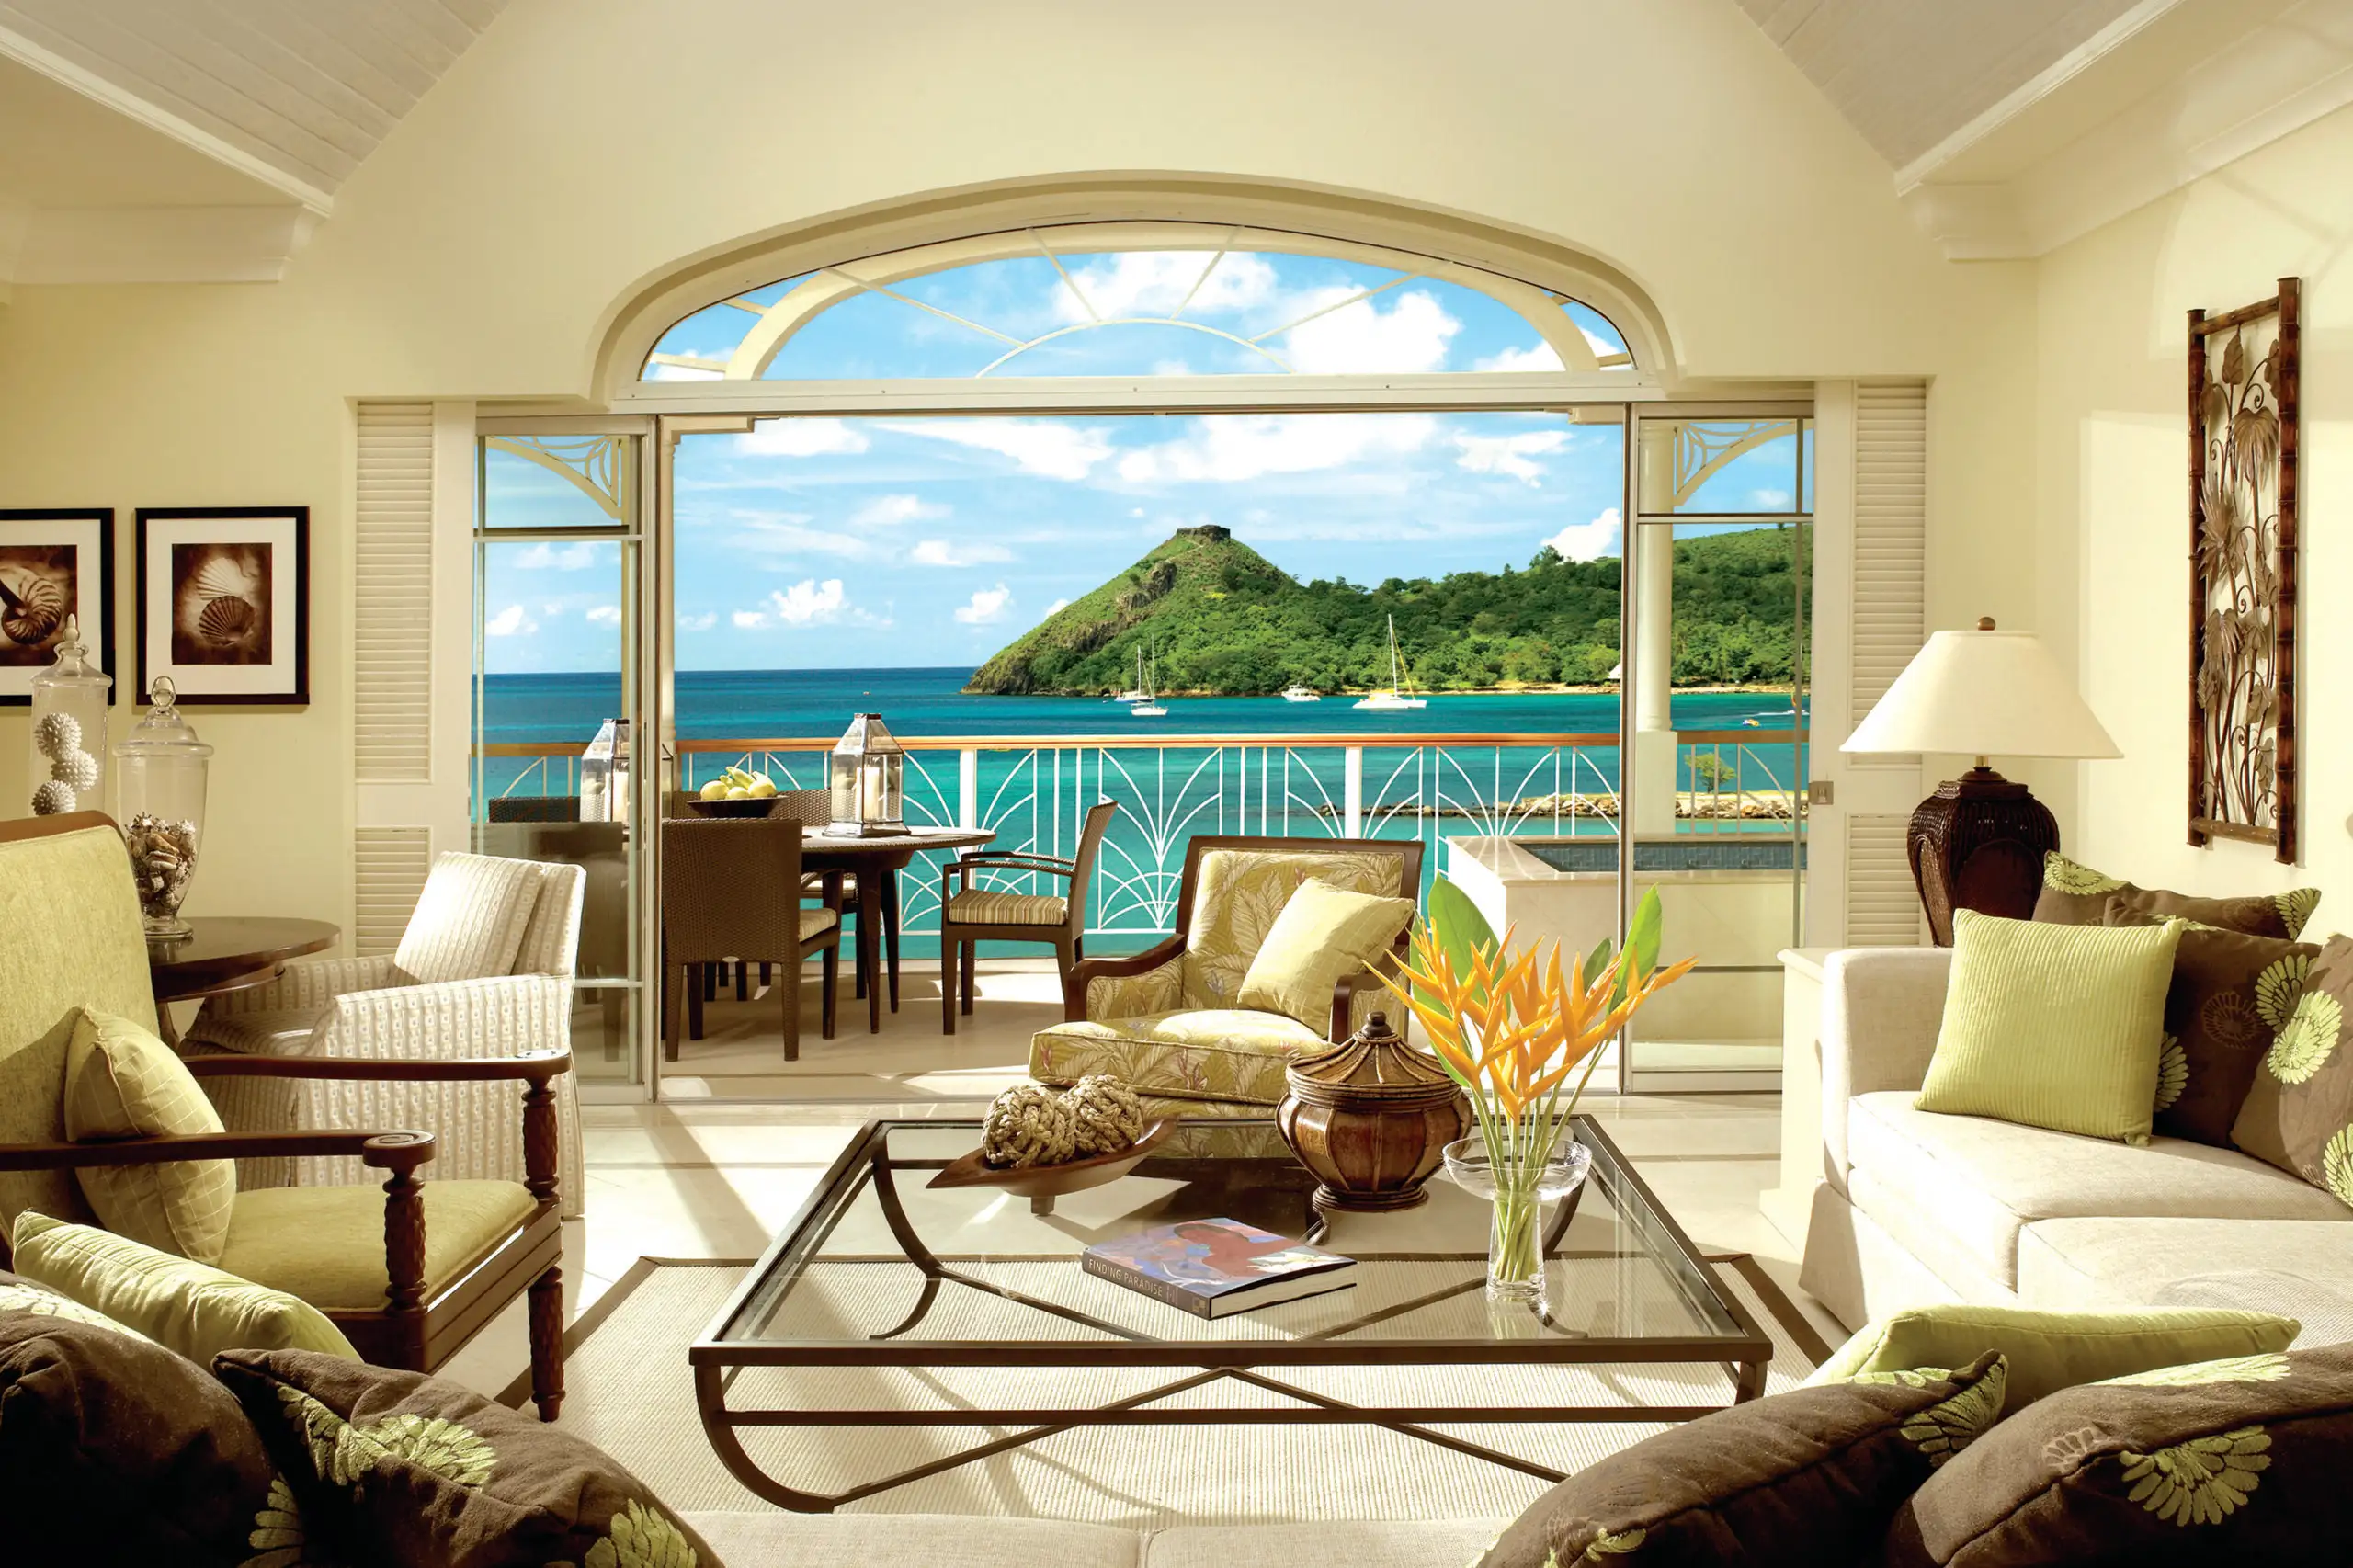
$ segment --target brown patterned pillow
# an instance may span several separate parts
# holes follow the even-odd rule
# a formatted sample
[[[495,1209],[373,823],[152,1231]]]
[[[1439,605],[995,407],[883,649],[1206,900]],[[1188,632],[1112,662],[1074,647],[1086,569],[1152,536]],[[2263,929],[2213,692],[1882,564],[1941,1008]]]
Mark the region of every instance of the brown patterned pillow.
[[[1959,1372],[1934,1369],[1867,1374],[1849,1382],[1803,1388],[1708,1415],[1603,1460],[1556,1485],[1512,1523],[1472,1568],[1544,1568],[1627,1561],[1639,1568],[1738,1562],[1762,1568],[1859,1562],[1905,1498],[2000,1415],[2006,1367],[1999,1354],[1989,1353]]]
[[[234,1399],[199,1367],[138,1336],[44,1312],[0,1312],[0,1494],[8,1499],[0,1560],[10,1563],[229,1568],[254,1559],[274,1478],[267,1452]]]
[[[2155,1133],[2229,1148],[2233,1125],[2269,1044],[2294,1009],[2318,947],[2191,925],[2179,935],[2165,1008],[2165,1034],[2153,1129]],[[2111,895],[2103,918],[2109,926],[2153,925],[2161,918]]]
[[[2341,1561],[2353,1533],[2353,1491],[2343,1480],[2353,1464],[2353,1345],[2169,1368],[2064,1391],[2012,1415],[1930,1478],[1898,1511],[1881,1551],[1887,1568],[1966,1563],[1992,1568],[2070,1563],[2284,1564]]]
[[[2299,1175],[2353,1206],[2353,1047],[2347,1044],[2348,1026],[2353,1024],[2353,939],[2333,936],[2312,961],[2307,983],[2264,1056],[2232,1129],[2232,1141],[2245,1153]]]
[[[304,1518],[365,1562],[412,1568],[540,1568],[557,1562],[597,1568],[719,1568],[719,1558],[624,1469],[592,1445],[452,1384],[314,1351],[226,1351],[214,1359],[214,1371],[243,1404],[277,1459]]]
[[[2045,857],[2042,888],[2031,916],[2036,921],[2079,926],[2101,926],[2109,899],[2121,898],[2129,909],[2163,918],[2183,918],[2220,929],[2291,940],[2300,935],[2321,898],[2318,889],[2298,889],[2276,894],[2219,899],[2196,897],[2160,890],[2144,890],[2052,852]]]

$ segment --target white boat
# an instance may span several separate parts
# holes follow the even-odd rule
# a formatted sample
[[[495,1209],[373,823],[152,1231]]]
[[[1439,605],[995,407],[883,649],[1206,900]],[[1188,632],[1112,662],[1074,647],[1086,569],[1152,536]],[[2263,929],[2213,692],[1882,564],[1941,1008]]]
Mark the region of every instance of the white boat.
[[[1375,690],[1352,705],[1357,710],[1388,711],[1425,709],[1427,700],[1412,694],[1410,684],[1404,676],[1392,615],[1387,621],[1392,657],[1392,687]]]
[[[1321,693],[1302,684],[1294,684],[1286,687],[1280,694],[1285,700],[1297,703],[1316,702],[1322,699]]]
[[[1130,704],[1151,701],[1151,694],[1144,681],[1144,652],[1140,648],[1137,652],[1137,686],[1119,694],[1114,700]]]
[[[1142,684],[1137,701],[1131,704],[1129,710],[1131,716],[1152,718],[1166,716],[1167,709],[1154,699],[1152,688],[1154,676],[1156,676],[1156,654],[1152,673],[1141,676]],[[1140,673],[1142,667],[1140,663]]]

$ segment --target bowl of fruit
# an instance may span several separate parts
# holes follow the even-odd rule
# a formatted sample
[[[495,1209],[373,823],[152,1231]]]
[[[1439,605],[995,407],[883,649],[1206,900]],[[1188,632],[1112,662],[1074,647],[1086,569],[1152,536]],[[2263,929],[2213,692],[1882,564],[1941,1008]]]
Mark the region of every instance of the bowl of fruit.
[[[754,774],[744,768],[731,767],[721,776],[706,783],[688,803],[697,814],[707,817],[743,818],[767,817],[774,810],[779,791],[775,783],[764,774]]]

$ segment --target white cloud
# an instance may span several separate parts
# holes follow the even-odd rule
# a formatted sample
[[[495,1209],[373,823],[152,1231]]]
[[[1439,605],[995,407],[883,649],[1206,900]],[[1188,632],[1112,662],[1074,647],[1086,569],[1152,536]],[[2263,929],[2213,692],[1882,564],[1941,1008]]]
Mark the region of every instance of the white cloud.
[[[1233,313],[1261,305],[1276,294],[1276,269],[1260,256],[1226,253],[1211,270],[1210,252],[1122,252],[1071,269],[1074,279],[1100,317],[1167,316],[1191,292],[1185,317]],[[1057,318],[1073,323],[1089,320],[1087,312],[1068,288],[1057,287],[1054,306]]]
[[[909,558],[914,564],[940,567],[966,567],[977,564],[1007,562],[1014,558],[1009,551],[993,544],[957,544],[939,540],[925,540],[915,545]]]
[[[1609,553],[1619,546],[1622,530],[1620,511],[1610,506],[1588,523],[1569,525],[1544,541],[1566,559],[1582,562],[1593,561]]]
[[[756,554],[787,556],[810,552],[847,557],[864,556],[871,551],[868,541],[849,534],[807,528],[810,514],[738,511],[732,516],[742,530],[730,537],[729,543]]]
[[[711,630],[716,624],[717,617],[715,612],[708,612],[699,615],[680,614],[677,618],[677,625],[682,631],[698,632]]]
[[[834,619],[848,607],[843,581],[835,577],[820,583],[813,577],[767,595],[767,605],[780,623],[796,626]]]
[[[1083,480],[1113,451],[1102,427],[1082,427],[1060,421],[976,417],[908,422],[896,426],[898,431],[998,453],[1012,459],[1023,472],[1067,481]]]
[[[1788,509],[1791,500],[1791,493],[1785,489],[1774,488],[1761,488],[1751,492],[1749,499],[1752,506],[1763,510],[1775,511]]]
[[[1459,450],[1457,466],[1474,472],[1499,473],[1522,480],[1532,486],[1540,484],[1545,469],[1531,460],[1534,455],[1560,451],[1568,442],[1568,431],[1557,429],[1524,432],[1502,437],[1479,436],[1457,430],[1449,438]]]
[[[1002,582],[992,588],[973,591],[968,605],[953,610],[953,618],[957,622],[971,626],[993,624],[1004,619],[1012,604],[1013,594]]]
[[[722,372],[665,363],[649,365],[641,379],[647,381],[712,381],[724,379]]]
[[[1434,296],[1419,290],[1358,301],[1301,324],[1282,335],[1280,351],[1299,373],[1387,373],[1433,371],[1443,368],[1449,345],[1462,324],[1446,312]],[[1298,314],[1303,314],[1358,291],[1345,287],[1314,290],[1302,297]]]
[[[851,526],[859,528],[890,527],[914,520],[937,518],[948,516],[951,508],[946,505],[926,502],[911,494],[892,494],[876,497],[858,508],[849,518]]]
[[[731,613],[731,619],[735,628],[748,630],[756,629],[766,624],[767,617],[763,612],[753,610],[737,610]]]
[[[867,435],[847,425],[842,419],[830,417],[790,417],[757,421],[750,431],[738,436],[735,449],[742,453],[799,457],[837,453],[865,452],[870,444]]]
[[[1049,619],[1067,607],[1072,601],[1066,597],[1058,598],[1046,608],[1040,619]]]
[[[588,569],[597,564],[598,546],[595,541],[583,540],[562,548],[544,542],[530,545],[514,558],[512,563],[517,569],[575,571]]]
[[[1602,336],[1590,329],[1580,326],[1579,330],[1597,358],[1604,358],[1627,352],[1620,345]]]
[[[1547,343],[1540,342],[1527,348],[1509,347],[1497,354],[1483,358],[1474,362],[1472,369],[1478,371],[1561,371],[1565,368],[1557,352]]]
[[[491,637],[503,637],[532,634],[538,631],[538,624],[528,619],[525,608],[518,603],[508,607],[485,621],[483,627],[484,635]]]
[[[619,626],[622,618],[620,607],[613,605],[600,605],[590,608],[584,612],[585,619],[594,624]]]
[[[1408,453],[1421,449],[1437,431],[1437,420],[1424,413],[1339,415],[1230,415],[1195,421],[1191,435],[1125,454],[1116,471],[1128,481],[1242,481],[1270,473],[1297,472],[1345,466],[1369,457]]]

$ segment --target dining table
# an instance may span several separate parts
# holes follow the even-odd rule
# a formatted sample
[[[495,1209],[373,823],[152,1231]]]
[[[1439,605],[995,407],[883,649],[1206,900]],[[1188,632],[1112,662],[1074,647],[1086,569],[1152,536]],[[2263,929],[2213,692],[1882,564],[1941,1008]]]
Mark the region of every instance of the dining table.
[[[917,826],[899,834],[865,835],[837,834],[815,825],[803,825],[802,869],[809,872],[836,871],[858,876],[861,892],[871,891],[866,907],[877,912],[876,918],[859,918],[856,934],[855,964],[864,983],[870,1015],[870,1034],[880,1032],[885,977],[881,960],[887,947],[890,1010],[898,1011],[899,873],[921,853],[983,847],[995,840],[994,830]]]

